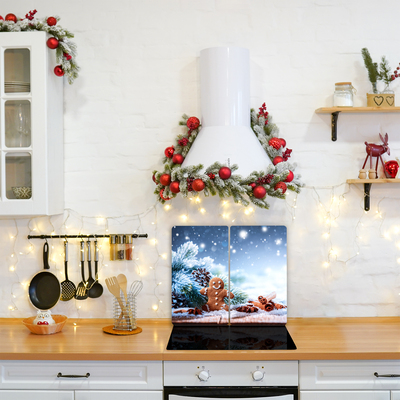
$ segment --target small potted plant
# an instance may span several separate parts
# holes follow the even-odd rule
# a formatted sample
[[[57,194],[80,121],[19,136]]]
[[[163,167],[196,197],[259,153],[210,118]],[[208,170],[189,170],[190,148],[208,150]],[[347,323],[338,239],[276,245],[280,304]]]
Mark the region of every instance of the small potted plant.
[[[382,56],[380,64],[373,62],[373,61],[367,48],[363,48],[361,51],[365,66],[367,69],[369,79],[372,85],[372,93],[367,93],[367,107],[379,107],[383,108],[388,107],[394,107],[395,103],[395,97],[394,93],[390,88],[390,83],[398,77],[400,76],[400,65],[395,69],[393,73],[390,72],[390,67],[388,61],[385,56]],[[383,92],[378,92],[377,86],[377,81],[382,81],[385,85]]]

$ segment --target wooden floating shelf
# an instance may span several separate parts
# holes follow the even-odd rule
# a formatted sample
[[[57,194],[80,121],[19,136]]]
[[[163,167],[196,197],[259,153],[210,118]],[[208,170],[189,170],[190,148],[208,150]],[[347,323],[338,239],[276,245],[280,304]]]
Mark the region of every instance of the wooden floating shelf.
[[[395,183],[400,183],[400,179],[390,178],[380,178],[376,179],[348,179],[345,181],[349,184],[357,184],[359,183],[364,184],[364,210],[369,212],[370,208],[370,192],[371,186],[372,184]]]
[[[330,114],[334,112],[353,113],[369,113],[373,112],[386,113],[393,113],[400,112],[400,107],[389,107],[385,108],[379,107],[325,107],[321,108],[318,108],[315,112],[318,114]]]
[[[337,125],[338,117],[340,113],[400,113],[400,107],[389,107],[385,108],[381,107],[326,107],[324,108],[319,108],[314,111],[318,114],[331,114],[332,118],[331,123],[332,128],[331,137],[332,141],[337,141]]]

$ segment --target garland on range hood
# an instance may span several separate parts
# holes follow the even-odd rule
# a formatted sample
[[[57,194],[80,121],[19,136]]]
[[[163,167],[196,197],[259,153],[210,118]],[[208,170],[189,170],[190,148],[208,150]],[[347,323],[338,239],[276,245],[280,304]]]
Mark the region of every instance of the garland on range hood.
[[[300,188],[305,185],[300,180],[301,176],[294,173],[297,164],[287,162],[293,150],[286,148],[286,141],[278,136],[278,127],[273,123],[264,103],[257,114],[254,109],[250,109],[251,128],[262,147],[272,162],[265,170],[255,171],[243,178],[240,174],[231,174],[239,168],[237,164],[232,165],[216,162],[206,168],[201,164],[183,167],[181,165],[198,135],[201,134],[201,126],[198,118],[184,115],[180,124],[186,127],[185,133],[178,135],[175,141],[175,145],[165,149],[163,161],[164,167],[162,171],[153,170],[153,180],[157,185],[154,192],[161,203],[168,201],[180,194],[186,198],[190,195],[197,197],[201,191],[206,196],[218,194],[220,198],[233,198],[234,202],[246,206],[252,203],[261,208],[268,209],[269,205],[266,199],[269,196],[284,199],[287,188],[299,194]]]

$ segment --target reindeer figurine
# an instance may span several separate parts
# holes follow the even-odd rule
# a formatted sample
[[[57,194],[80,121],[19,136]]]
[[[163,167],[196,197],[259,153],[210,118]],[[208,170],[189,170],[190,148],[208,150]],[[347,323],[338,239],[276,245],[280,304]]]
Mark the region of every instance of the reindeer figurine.
[[[384,161],[383,163],[382,155],[387,152],[388,155],[390,155],[390,150],[388,144],[388,134],[386,133],[384,139],[380,133],[379,136],[382,141],[384,143],[380,145],[365,142],[367,155],[364,163],[362,167],[363,171],[369,156],[370,160],[370,174],[369,178],[377,178],[378,171],[377,173],[379,159],[384,167]],[[374,171],[372,165],[372,157],[376,157],[376,166]]]

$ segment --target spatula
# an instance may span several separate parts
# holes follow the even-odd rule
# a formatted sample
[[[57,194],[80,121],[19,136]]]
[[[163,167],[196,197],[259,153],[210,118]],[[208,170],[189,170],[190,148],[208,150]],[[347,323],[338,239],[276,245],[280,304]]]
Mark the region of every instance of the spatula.
[[[68,243],[66,239],[64,242],[65,269],[65,279],[61,284],[61,298],[59,298],[63,301],[68,301],[72,299],[75,295],[76,291],[76,287],[74,283],[68,279]]]
[[[105,280],[107,287],[111,294],[113,294],[116,298],[118,302],[121,309],[121,311],[126,318],[129,326],[131,325],[129,316],[122,301],[120,296],[121,290],[116,277],[112,276],[113,277],[106,278]]]

